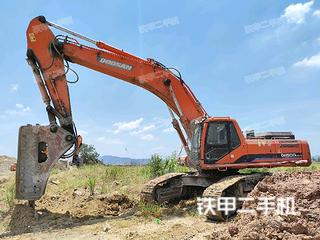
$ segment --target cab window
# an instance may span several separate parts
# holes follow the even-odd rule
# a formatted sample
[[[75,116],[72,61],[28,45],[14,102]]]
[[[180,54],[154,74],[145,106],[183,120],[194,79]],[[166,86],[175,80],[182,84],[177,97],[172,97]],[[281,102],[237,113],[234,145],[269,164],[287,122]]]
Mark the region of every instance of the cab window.
[[[227,144],[227,128],[226,123],[210,123],[209,125],[207,137],[207,144],[214,145],[223,145]]]
[[[196,150],[199,149],[200,149],[200,141],[201,131],[202,129],[200,124],[197,124],[195,127],[193,136],[192,141],[192,148]]]
[[[236,149],[240,144],[240,139],[236,131],[235,127],[233,123],[231,123],[229,124],[230,130],[230,134],[231,146],[232,150]]]
[[[207,129],[206,138],[204,149],[205,163],[213,163],[218,160],[222,158],[228,154],[239,146],[240,146],[240,139],[238,135],[235,127],[233,123],[228,121],[213,121],[215,122],[210,122]]]

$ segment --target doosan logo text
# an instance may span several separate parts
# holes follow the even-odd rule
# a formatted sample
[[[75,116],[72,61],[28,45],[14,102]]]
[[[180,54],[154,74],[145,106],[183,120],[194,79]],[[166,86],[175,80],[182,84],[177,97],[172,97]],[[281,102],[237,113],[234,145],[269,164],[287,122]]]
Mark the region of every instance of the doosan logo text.
[[[108,65],[112,67],[114,67],[129,71],[131,71],[133,67],[132,65],[127,64],[116,61],[109,59],[98,56],[97,57],[97,61],[103,64]]]
[[[288,153],[284,154],[281,154],[281,157],[284,158],[296,158],[301,157],[300,154],[292,153]]]

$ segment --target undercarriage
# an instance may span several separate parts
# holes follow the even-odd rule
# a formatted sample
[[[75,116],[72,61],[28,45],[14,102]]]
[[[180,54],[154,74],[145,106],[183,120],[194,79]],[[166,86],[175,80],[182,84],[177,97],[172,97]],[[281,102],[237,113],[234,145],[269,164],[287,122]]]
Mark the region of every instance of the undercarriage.
[[[145,185],[141,192],[141,199],[147,202],[166,203],[182,200],[180,199],[189,199],[196,196],[201,196],[204,198],[211,199],[214,201],[222,197],[231,197],[235,198],[246,197],[249,192],[251,192],[258,182],[262,180],[269,173],[258,173],[246,175],[242,175],[235,171],[218,172],[218,171],[211,174],[199,174],[198,172],[186,173],[169,173],[152,180]],[[230,211],[226,214],[214,207],[213,211],[209,211],[205,213],[206,217],[211,220],[219,221],[223,221],[235,214],[237,209],[241,208],[241,204],[237,204],[236,210]]]

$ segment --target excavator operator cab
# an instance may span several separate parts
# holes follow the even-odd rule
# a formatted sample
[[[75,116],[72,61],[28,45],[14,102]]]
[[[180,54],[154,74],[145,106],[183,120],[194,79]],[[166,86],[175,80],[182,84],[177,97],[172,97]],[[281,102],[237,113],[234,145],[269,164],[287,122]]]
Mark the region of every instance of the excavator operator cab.
[[[228,154],[237,148],[241,145],[241,138],[237,129],[238,126],[234,119],[227,118],[209,118],[203,124],[198,124],[195,128],[194,135],[192,143],[192,152],[198,151],[198,160],[202,156],[205,164],[212,164],[221,159]],[[200,149],[204,152],[201,154]]]

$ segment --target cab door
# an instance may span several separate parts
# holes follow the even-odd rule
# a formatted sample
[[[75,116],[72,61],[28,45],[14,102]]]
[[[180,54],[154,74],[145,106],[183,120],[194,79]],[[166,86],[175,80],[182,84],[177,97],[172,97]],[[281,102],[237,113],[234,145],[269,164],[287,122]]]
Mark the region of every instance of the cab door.
[[[204,148],[204,162],[207,164],[213,164],[222,159],[227,162],[231,161],[229,153],[233,152],[236,149],[241,145],[240,139],[237,132],[233,122],[231,121],[213,121],[208,123]],[[234,158],[233,154],[231,154]]]
[[[229,136],[228,132],[229,132],[228,122],[224,121],[214,121],[208,123],[207,132],[205,141],[204,152],[204,160],[205,164],[213,164],[227,155],[230,151]]]

